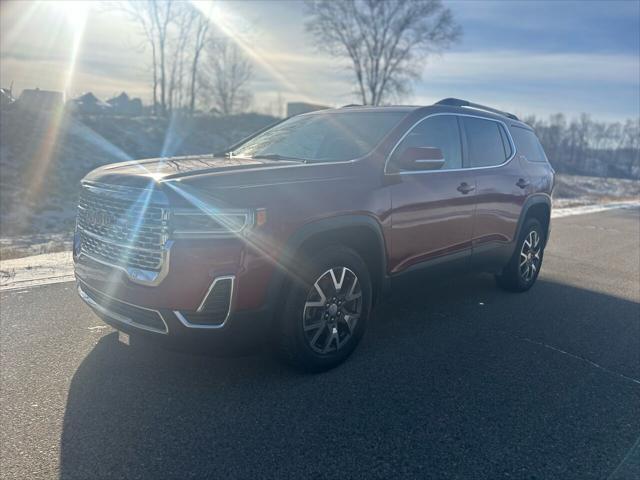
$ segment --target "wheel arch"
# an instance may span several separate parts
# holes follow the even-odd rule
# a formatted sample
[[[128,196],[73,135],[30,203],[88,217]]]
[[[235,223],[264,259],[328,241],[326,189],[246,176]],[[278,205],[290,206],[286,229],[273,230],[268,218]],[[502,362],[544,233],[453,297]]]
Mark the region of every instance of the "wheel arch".
[[[519,220],[515,239],[519,238],[523,227],[526,220],[530,218],[536,218],[542,225],[544,236],[544,246],[549,238],[551,213],[551,197],[547,194],[540,193],[532,195],[528,198],[523,206]]]
[[[381,226],[377,220],[367,215],[344,215],[340,216],[312,221],[299,228],[289,239],[284,248],[274,276],[270,285],[269,298],[276,300],[276,305],[280,303],[280,297],[286,284],[291,278],[291,272],[296,270],[296,262],[301,254],[306,255],[326,245],[335,244],[343,245],[356,251],[363,259],[369,269],[373,286],[374,301],[388,288],[386,270],[386,254],[385,241]]]

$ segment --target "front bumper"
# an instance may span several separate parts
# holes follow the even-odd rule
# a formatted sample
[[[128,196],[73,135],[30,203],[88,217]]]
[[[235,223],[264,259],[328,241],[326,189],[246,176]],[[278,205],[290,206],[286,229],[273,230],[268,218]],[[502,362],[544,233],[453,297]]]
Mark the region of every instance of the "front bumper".
[[[270,315],[267,308],[249,311],[229,313],[221,324],[214,326],[190,325],[181,318],[179,312],[164,308],[153,309],[121,301],[91,287],[79,279],[77,283],[79,296],[102,320],[116,329],[138,337],[147,339],[167,347],[190,351],[214,353],[224,355],[233,354],[259,345],[268,338]]]

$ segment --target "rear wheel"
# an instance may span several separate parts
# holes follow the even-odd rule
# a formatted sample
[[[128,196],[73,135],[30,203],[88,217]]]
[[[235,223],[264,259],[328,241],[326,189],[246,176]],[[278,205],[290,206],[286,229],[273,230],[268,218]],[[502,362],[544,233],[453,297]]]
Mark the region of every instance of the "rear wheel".
[[[306,261],[302,276],[291,283],[277,331],[276,344],[281,355],[291,365],[306,371],[317,372],[332,368],[343,362],[354,350],[364,333],[371,308],[372,289],[369,272],[362,258],[353,250],[339,245],[323,250]]]
[[[533,286],[539,274],[542,264],[544,249],[543,250],[544,240],[541,224],[536,218],[531,218],[526,220],[513,255],[510,261],[500,274],[496,276],[497,284],[502,288],[509,291],[520,292],[526,291]]]

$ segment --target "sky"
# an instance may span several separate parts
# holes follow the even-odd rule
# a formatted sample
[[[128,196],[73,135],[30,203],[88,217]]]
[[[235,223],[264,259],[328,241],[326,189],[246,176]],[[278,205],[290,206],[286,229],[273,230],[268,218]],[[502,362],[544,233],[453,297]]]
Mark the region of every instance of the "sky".
[[[409,104],[429,104],[446,97],[457,97],[494,106],[521,115],[535,114],[541,116],[562,112],[571,117],[586,113],[603,120],[622,120],[640,116],[640,0],[604,1],[510,1],[454,0],[445,2],[464,31],[461,40],[450,50],[427,59],[421,79],[414,83],[412,93],[402,101]],[[65,91],[68,98],[90,90],[104,100],[121,91],[150,100],[150,54],[136,25],[110,2],[52,1],[5,1],[0,2],[0,85],[7,88],[12,81],[14,93],[33,87]],[[305,8],[299,1],[217,1],[212,15],[220,31],[239,43],[254,65],[254,78],[251,84],[254,97],[253,109],[277,114],[282,101],[306,101],[334,106],[357,102],[352,75],[345,62],[318,51],[305,30]]]

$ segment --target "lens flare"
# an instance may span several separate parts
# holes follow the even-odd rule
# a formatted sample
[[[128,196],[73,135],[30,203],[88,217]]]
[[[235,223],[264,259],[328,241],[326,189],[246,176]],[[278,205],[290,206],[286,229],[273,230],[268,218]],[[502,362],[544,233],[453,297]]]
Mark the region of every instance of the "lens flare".
[[[224,4],[191,0],[191,4],[203,14],[216,28],[220,32],[230,40],[236,43],[241,50],[256,64],[266,72],[280,85],[288,91],[295,93],[298,98],[302,101],[312,103],[317,102],[317,99],[312,98],[302,92],[297,85],[289,81],[285,75],[274,65],[267,60],[267,55],[247,40],[246,29],[242,28],[241,23],[232,12],[227,9]]]
[[[18,23],[14,24],[6,34],[3,31],[3,42],[7,42],[6,49],[14,42],[18,42],[29,26],[29,20],[36,16],[45,16],[48,20],[48,36],[44,40],[42,47],[45,52],[64,33],[71,34],[71,39],[67,60],[66,73],[63,84],[63,92],[68,92],[72,86],[77,60],[81,47],[90,7],[88,2],[53,1],[49,2],[36,2],[28,7]],[[33,112],[33,124],[35,128],[42,130],[42,135],[29,164],[26,176],[29,180],[27,200],[37,205],[45,180],[48,176],[51,164],[55,157],[60,140],[61,133],[69,124],[69,119],[61,106],[50,112],[39,111]]]

